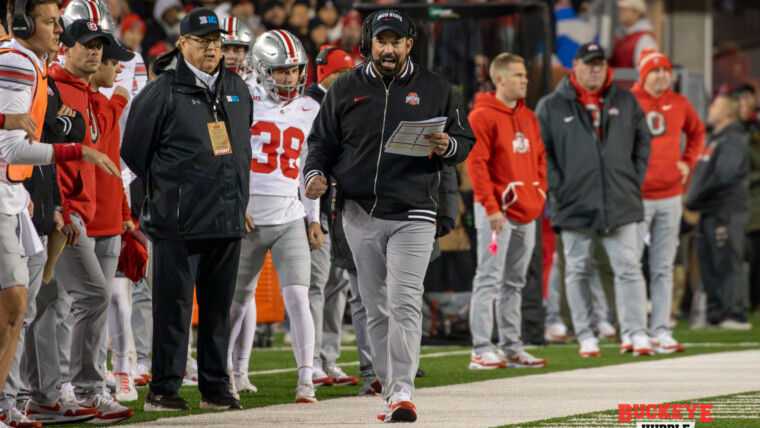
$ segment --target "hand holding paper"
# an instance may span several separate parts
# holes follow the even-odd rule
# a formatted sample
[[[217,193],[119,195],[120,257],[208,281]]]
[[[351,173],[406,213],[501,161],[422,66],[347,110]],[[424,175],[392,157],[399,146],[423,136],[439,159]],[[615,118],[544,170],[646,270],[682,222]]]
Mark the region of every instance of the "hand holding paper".
[[[418,157],[422,157],[429,156],[432,147],[434,153],[443,154],[448,148],[448,135],[443,132],[444,127],[446,123],[446,117],[440,117],[422,121],[401,121],[396,129],[385,144],[385,152],[395,154]],[[441,152],[441,144],[445,144],[445,147]],[[445,143],[443,141],[443,136],[445,136]]]

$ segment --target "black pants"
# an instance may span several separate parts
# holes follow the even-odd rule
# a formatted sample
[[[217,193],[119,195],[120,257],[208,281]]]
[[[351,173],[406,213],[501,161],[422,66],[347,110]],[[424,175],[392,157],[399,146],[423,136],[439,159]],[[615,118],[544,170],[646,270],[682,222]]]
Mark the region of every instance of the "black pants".
[[[153,342],[151,391],[158,395],[176,394],[182,383],[186,367],[188,348],[188,336],[192,316],[194,287],[196,292],[199,311],[197,355],[199,382],[199,389],[202,395],[212,397],[229,394],[229,377],[226,371],[230,324],[230,308],[234,293],[241,246],[241,239],[205,239],[183,241],[161,240],[154,244],[153,275]]]
[[[748,219],[748,212],[722,214],[702,213],[697,228],[696,241],[698,262],[704,289],[707,296],[707,321],[712,324],[717,324],[727,319],[746,322],[746,278],[743,270],[745,229]]]
[[[747,238],[749,241],[749,255],[748,259],[750,266],[750,279],[749,283],[750,293],[750,311],[760,310],[760,230],[747,234]]]

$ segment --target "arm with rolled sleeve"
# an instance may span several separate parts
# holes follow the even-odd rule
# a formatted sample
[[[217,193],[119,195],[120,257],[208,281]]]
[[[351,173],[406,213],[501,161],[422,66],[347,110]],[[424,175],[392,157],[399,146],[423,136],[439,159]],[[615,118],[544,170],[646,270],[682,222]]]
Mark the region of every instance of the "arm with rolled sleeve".
[[[443,131],[449,135],[450,143],[448,150],[440,157],[445,164],[453,166],[466,160],[476,141],[468,120],[452,88],[448,86],[449,94],[446,107],[447,122]]]
[[[333,84],[333,90],[328,91],[316,117],[307,140],[308,152],[303,168],[304,186],[306,186],[312,178],[318,175],[329,177],[342,151],[341,143],[342,139],[341,130],[341,114],[338,110],[339,96],[342,92],[340,87],[336,88],[341,82],[340,80]]]
[[[125,130],[120,154],[123,161],[135,175],[145,182],[147,177],[152,157],[161,135],[161,127],[164,117],[163,107],[157,114],[155,106],[165,106],[169,88],[161,84],[161,77],[147,86],[133,101]]]
[[[651,152],[651,142],[652,136],[643,111],[638,102],[631,94],[630,96],[633,101],[634,111],[633,124],[635,128],[634,144],[632,156],[633,163],[638,180],[639,187],[643,184],[645,180],[649,157]]]

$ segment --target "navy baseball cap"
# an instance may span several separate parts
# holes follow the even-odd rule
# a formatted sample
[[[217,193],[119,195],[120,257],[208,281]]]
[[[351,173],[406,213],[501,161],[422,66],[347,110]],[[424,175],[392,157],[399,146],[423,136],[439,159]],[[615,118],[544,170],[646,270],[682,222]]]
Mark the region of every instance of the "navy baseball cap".
[[[371,25],[371,31],[372,37],[376,37],[380,32],[387,30],[392,30],[401,37],[405,38],[409,36],[411,23],[407,21],[407,19],[395,11],[391,10],[378,12],[373,18]]]
[[[79,19],[70,23],[70,24],[66,30],[73,40],[81,44],[85,44],[96,38],[102,38],[104,45],[110,45],[111,41],[105,32],[102,31],[101,27],[94,22],[86,19]]]
[[[76,40],[70,35],[65,26],[62,17],[59,17],[59,24],[63,30],[59,37],[60,42],[65,46],[69,48],[73,47],[76,44]]]
[[[103,47],[103,51],[102,58],[107,59],[112,58],[118,61],[129,61],[133,59],[135,55],[134,53],[129,51],[119,44],[117,40],[110,34],[108,34],[109,44]]]
[[[602,48],[599,44],[591,42],[593,43],[587,43],[579,47],[575,55],[575,59],[582,59],[585,63],[597,58],[605,58],[606,56]]]
[[[184,16],[180,23],[180,35],[184,36],[190,34],[198,36],[201,36],[214,31],[219,31],[226,34],[228,32],[220,28],[219,20],[215,12],[205,8],[196,8]]]

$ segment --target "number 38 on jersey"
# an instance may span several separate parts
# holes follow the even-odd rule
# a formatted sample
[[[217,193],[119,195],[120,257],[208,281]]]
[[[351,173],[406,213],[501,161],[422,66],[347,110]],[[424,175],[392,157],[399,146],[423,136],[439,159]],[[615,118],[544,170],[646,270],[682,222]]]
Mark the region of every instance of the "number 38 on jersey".
[[[269,174],[280,168],[284,177],[296,180],[300,169],[299,157],[305,138],[304,132],[300,129],[292,126],[282,129],[274,122],[260,121],[255,123],[251,129],[253,156],[251,163],[251,171],[256,173]]]

